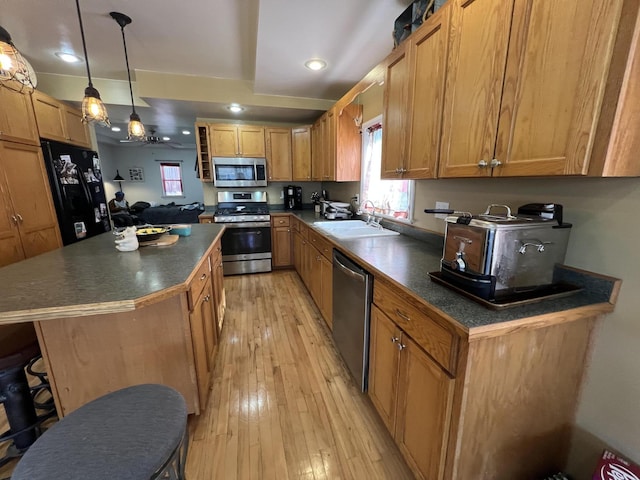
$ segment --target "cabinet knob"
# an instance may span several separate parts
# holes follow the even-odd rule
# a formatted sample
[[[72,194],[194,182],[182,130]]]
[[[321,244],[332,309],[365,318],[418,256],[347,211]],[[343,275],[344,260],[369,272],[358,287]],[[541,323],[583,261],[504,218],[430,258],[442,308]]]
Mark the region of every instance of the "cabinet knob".
[[[488,162],[486,160],[482,160],[478,162],[477,166],[480,168],[486,168],[488,166]]]
[[[206,295],[203,300],[206,302],[209,302],[210,300],[210,295]]]
[[[18,220],[16,216],[15,215],[11,215],[11,217],[15,225],[19,224],[18,223]]]
[[[396,343],[399,342],[399,338],[397,337],[391,337],[391,341],[392,343]]]
[[[491,168],[495,168],[501,166],[502,164],[502,162],[495,158],[491,160],[490,165]]]
[[[23,217],[18,213],[16,213],[16,215],[18,219],[22,224],[24,221]]]
[[[406,348],[406,345],[399,342],[398,341],[397,346],[399,350],[400,351],[401,351]]]
[[[201,281],[206,279],[206,274],[202,274],[200,278]]]

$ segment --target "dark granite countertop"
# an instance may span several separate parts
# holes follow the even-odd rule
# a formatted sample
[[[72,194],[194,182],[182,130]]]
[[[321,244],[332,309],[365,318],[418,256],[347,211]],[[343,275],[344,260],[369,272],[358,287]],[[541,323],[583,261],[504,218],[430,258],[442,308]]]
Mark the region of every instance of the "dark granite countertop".
[[[161,247],[147,246],[131,252],[120,252],[115,247],[115,236],[110,232],[4,267],[0,269],[0,323],[10,323],[44,318],[48,315],[57,317],[79,315],[86,315],[88,306],[96,313],[105,312],[124,311],[133,309],[137,300],[170,289],[186,290],[186,281],[224,227],[214,224],[193,224],[191,236],[180,237],[174,245]]]
[[[564,273],[574,283],[585,287],[582,291],[563,298],[549,299],[527,305],[499,310],[492,310],[432,281],[427,272],[439,271],[442,252],[442,241],[422,241],[406,235],[341,240],[318,230],[335,244],[338,248],[375,274],[379,273],[396,283],[405,287],[416,295],[456,321],[465,329],[472,333],[472,329],[564,311],[591,305],[608,303],[614,288],[615,279],[605,278],[597,275],[591,276],[569,271]],[[296,216],[312,227],[315,222],[325,220],[315,216],[314,212],[295,212]],[[430,236],[437,239],[436,234]]]

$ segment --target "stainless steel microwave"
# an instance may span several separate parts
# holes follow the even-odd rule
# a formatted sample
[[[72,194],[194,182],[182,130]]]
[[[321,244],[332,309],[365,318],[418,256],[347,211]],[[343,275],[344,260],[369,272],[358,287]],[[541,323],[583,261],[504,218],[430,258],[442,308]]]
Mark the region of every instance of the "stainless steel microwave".
[[[213,180],[216,187],[250,187],[267,186],[266,165],[266,158],[233,158],[213,157],[212,160],[214,171],[214,176]]]

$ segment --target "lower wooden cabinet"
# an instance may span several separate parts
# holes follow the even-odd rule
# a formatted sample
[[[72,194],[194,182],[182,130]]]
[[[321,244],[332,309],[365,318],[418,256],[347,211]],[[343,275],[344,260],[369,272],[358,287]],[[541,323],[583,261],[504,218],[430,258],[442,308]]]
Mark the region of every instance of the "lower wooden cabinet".
[[[203,410],[206,406],[208,398],[211,376],[214,366],[214,359],[217,348],[217,327],[215,319],[214,306],[214,300],[210,281],[196,301],[193,309],[190,314],[190,323],[195,363],[200,409]]]
[[[17,143],[0,141],[0,266],[2,266],[58,248],[62,246],[58,225],[40,147]]]
[[[292,235],[290,223],[290,218],[289,214],[283,215],[277,215],[271,214],[272,257],[272,267],[276,268],[285,267],[289,267],[293,264],[292,255]]]
[[[213,293],[215,304],[216,313],[217,333],[220,334],[223,325],[226,308],[226,296],[224,286],[224,280],[223,265],[221,249],[221,243],[219,240],[214,247],[214,251],[211,256],[211,261],[212,271],[211,276],[213,284]]]
[[[374,304],[372,308],[371,323],[371,341],[369,389],[369,395],[374,405],[395,439],[405,458],[419,479],[439,479],[443,478],[453,392],[454,380],[379,309]]]

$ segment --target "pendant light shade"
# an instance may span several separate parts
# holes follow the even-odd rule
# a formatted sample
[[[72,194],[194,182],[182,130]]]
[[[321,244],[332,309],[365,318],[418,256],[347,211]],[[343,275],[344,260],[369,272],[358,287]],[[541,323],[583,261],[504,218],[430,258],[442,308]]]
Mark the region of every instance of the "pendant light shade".
[[[35,74],[28,61],[22,56],[13,43],[9,34],[5,29],[0,26],[0,82],[11,81],[17,81],[26,86],[31,88],[35,88],[36,81]]]
[[[106,108],[101,99],[98,90],[93,86],[90,71],[83,25],[81,13],[79,4],[79,0],[76,0],[76,4],[79,23],[83,47],[88,79],[88,86],[85,90],[82,105],[82,121],[85,123],[95,123],[104,126],[110,126],[110,122],[108,116]]]
[[[125,56],[125,60],[128,77],[132,109],[128,126],[128,140],[141,141],[146,140],[146,134],[144,126],[135,110],[134,99],[132,90],[132,86],[125,35],[124,30],[125,26],[131,23],[132,19],[126,15],[119,12],[110,12],[110,16],[117,22],[121,29],[124,50]]]

